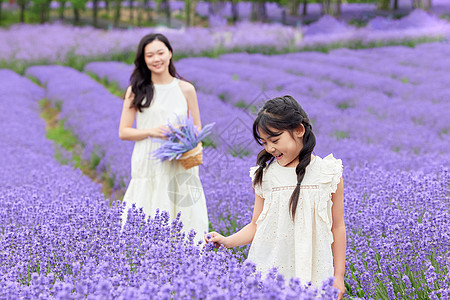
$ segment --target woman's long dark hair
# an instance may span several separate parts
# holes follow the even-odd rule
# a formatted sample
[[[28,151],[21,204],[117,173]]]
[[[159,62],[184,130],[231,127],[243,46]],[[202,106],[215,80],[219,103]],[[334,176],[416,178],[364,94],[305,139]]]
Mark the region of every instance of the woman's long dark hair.
[[[253,124],[253,135],[258,144],[262,145],[260,136],[258,130],[262,130],[270,136],[277,136],[281,135],[283,131],[287,130],[293,137],[293,131],[303,124],[305,131],[302,140],[304,145],[299,154],[299,163],[296,167],[297,181],[297,185],[290,198],[289,207],[293,221],[295,219],[295,215],[299,199],[300,191],[300,186],[305,174],[306,168],[311,161],[311,155],[316,144],[315,136],[312,131],[312,125],[306,113],[298,102],[292,96],[284,96],[272,99],[266,102],[260,110],[256,119]],[[274,160],[274,157],[264,149],[257,155],[257,163],[259,167],[255,174],[254,181],[254,185],[260,184],[261,186],[264,168]]]
[[[168,49],[172,54],[169,65],[169,73],[174,77],[183,79],[177,72],[173,63],[173,50],[167,38],[163,34],[157,33],[152,33],[143,37],[139,43],[134,63],[135,67],[130,78],[130,84],[132,87],[132,91],[135,96],[130,108],[136,108],[141,112],[143,107],[149,107],[153,99],[154,92],[154,88],[151,76],[151,72],[148,67],[145,61],[145,55],[144,50],[147,45],[155,40],[158,40],[165,44]],[[147,100],[144,105],[142,103],[145,97]]]

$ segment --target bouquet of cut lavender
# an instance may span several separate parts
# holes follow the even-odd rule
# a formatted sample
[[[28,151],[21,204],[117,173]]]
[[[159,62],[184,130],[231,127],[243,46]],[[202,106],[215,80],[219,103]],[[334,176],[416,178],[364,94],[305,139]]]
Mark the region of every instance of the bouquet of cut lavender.
[[[215,123],[212,123],[205,126],[200,130],[194,124],[192,116],[189,116],[183,119],[178,117],[176,126],[169,123],[167,126],[169,131],[165,132],[166,139],[153,139],[162,143],[161,147],[152,152],[153,156],[154,157],[162,161],[168,160],[171,161],[174,159],[179,160],[186,169],[202,164],[202,140],[211,133],[211,130]]]

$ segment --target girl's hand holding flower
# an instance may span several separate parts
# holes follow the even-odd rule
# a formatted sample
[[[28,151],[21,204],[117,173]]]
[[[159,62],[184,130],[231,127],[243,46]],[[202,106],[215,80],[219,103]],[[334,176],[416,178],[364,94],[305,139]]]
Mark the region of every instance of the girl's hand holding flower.
[[[227,238],[216,232],[211,232],[207,234],[205,234],[205,239],[206,243],[214,243],[217,249],[220,245],[224,245],[227,249]]]
[[[333,287],[337,288],[339,290],[339,294],[337,299],[339,300],[343,299],[344,293],[345,293],[345,289],[344,278],[339,277],[335,277],[335,281],[334,282]]]

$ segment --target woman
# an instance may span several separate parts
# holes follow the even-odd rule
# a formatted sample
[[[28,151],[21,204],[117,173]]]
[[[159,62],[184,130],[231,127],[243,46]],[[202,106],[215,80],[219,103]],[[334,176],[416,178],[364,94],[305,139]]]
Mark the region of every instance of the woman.
[[[198,173],[198,166],[187,170],[177,161],[155,161],[150,154],[161,145],[150,138],[164,138],[165,124],[169,123],[175,123],[178,118],[183,118],[190,114],[194,120],[194,124],[200,126],[200,116],[196,93],[194,86],[180,77],[176,70],[172,60],[173,50],[167,38],[161,34],[150,34],[143,37],[139,44],[135,60],[135,67],[130,79],[131,84],[126,91],[119,129],[119,135],[122,140],[131,140],[136,141],[131,160],[132,177],[124,198],[126,208],[122,218],[124,226],[126,221],[128,209],[135,203],[138,209],[142,207],[147,216],[153,215],[157,208],[168,211],[172,218],[181,210],[181,219],[187,232],[192,228],[197,232],[199,237],[208,230],[208,221],[205,197]],[[136,119],[136,128],[132,127]]]

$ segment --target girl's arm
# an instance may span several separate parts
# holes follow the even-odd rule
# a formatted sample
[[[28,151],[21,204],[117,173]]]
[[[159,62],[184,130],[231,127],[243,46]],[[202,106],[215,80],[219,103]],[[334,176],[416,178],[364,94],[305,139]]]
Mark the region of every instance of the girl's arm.
[[[264,203],[264,199],[259,196],[255,192],[255,202],[252,219],[250,223],[245,226],[239,231],[231,236],[225,237],[216,232],[211,232],[205,235],[206,242],[212,242],[223,245],[227,248],[231,248],[244,245],[251,243],[254,237],[256,230],[256,221],[261,213]],[[208,235],[212,236],[208,240]]]
[[[130,108],[132,102],[134,98],[134,96],[131,90],[131,85],[127,90],[124,101],[122,111],[119,128],[119,135],[120,139],[125,140],[130,140],[137,141],[145,139],[149,137],[156,138],[163,138],[165,137],[163,133],[164,126],[159,127],[155,128],[143,129],[136,129],[132,127],[136,114],[137,110],[134,108]]]
[[[200,114],[199,110],[197,97],[195,88],[191,83],[181,80],[180,81],[180,87],[187,101],[188,108],[188,112],[192,116],[194,124],[194,125],[199,126],[199,129],[201,129],[201,123]]]
[[[337,187],[336,192],[332,196],[333,205],[332,208],[332,232],[334,240],[332,246],[334,261],[334,273],[335,281],[334,286],[340,290],[339,298],[338,299],[342,298],[345,291],[344,280],[345,271],[346,249],[346,231],[344,219],[344,206],[343,195],[344,185],[342,177],[341,180]]]

